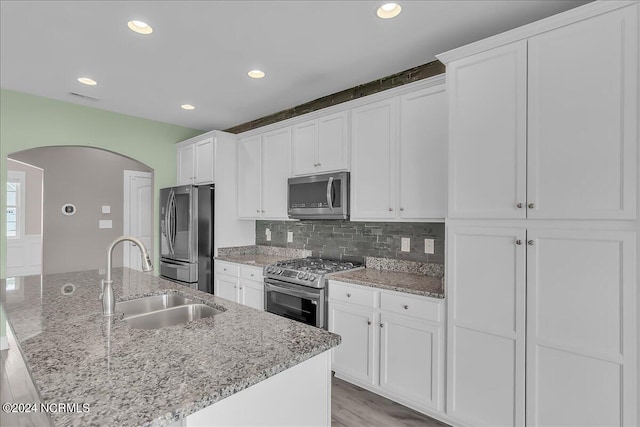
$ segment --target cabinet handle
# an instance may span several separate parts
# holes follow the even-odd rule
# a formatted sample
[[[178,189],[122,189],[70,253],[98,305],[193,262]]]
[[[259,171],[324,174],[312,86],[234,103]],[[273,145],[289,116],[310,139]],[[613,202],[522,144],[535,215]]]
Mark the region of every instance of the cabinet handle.
[[[260,213],[260,210],[256,210],[257,213]]]
[[[533,209],[535,208],[535,204],[533,203],[529,203],[528,206],[529,209]]]
[[[523,208],[524,204],[523,206],[523,203],[518,203],[517,202],[516,207],[519,209]]]
[[[234,289],[237,289],[237,287],[238,286],[234,285]]]
[[[385,327],[384,326],[381,322],[380,327],[381,328]]]
[[[349,298],[352,296],[350,295],[352,294],[348,293],[345,295]]]
[[[400,207],[400,211],[404,211],[404,207]]]
[[[408,305],[404,305],[403,307],[406,311],[407,309],[408,311],[409,307]]]
[[[223,271],[227,271],[227,268],[223,268]]]
[[[265,213],[265,210],[260,211],[263,213]]]
[[[522,245],[523,241],[522,243],[522,240],[518,239],[515,241],[516,245]]]
[[[527,243],[529,246],[533,246],[534,244],[534,240],[528,240]]]
[[[249,275],[252,277],[254,277],[254,274],[252,273]]]
[[[371,320],[368,320],[367,324],[370,325],[372,324]]]
[[[321,163],[317,163],[318,168],[320,165],[321,167]]]
[[[390,208],[387,209],[391,212],[392,210],[393,212],[393,208],[390,207]]]
[[[243,288],[244,287],[240,286],[239,289],[242,290]]]

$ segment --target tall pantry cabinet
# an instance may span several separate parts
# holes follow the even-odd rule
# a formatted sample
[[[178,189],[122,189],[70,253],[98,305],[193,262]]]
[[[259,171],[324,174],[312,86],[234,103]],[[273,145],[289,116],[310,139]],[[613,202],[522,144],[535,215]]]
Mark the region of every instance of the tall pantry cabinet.
[[[507,426],[630,426],[638,424],[638,246],[638,80],[638,2],[596,2],[438,56],[446,64],[449,101],[449,180],[447,232],[447,416],[463,424]]]

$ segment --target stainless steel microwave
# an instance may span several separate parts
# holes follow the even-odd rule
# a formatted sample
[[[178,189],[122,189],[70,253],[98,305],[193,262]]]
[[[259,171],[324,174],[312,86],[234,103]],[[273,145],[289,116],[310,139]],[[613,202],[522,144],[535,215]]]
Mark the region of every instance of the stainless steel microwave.
[[[349,172],[339,172],[319,175],[292,178],[288,178],[288,217],[296,219],[349,219],[349,184],[350,176]]]

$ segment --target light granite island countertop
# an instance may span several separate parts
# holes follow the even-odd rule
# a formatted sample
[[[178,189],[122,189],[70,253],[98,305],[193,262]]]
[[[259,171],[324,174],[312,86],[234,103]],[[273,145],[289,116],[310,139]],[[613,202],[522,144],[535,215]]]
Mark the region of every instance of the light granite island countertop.
[[[2,303],[27,365],[43,403],[74,403],[88,405],[88,411],[50,414],[54,425],[79,426],[100,425],[165,426],[177,422],[183,426],[185,417],[205,409],[213,408],[234,398],[284,375],[289,368],[298,369],[340,343],[340,337],[326,331],[268,313],[260,311],[146,274],[125,268],[116,268],[113,272],[116,301],[167,293],[177,293],[225,311],[212,317],[180,325],[153,330],[133,329],[121,320],[105,321],[99,299],[101,276],[95,271],[20,277],[1,281]]]

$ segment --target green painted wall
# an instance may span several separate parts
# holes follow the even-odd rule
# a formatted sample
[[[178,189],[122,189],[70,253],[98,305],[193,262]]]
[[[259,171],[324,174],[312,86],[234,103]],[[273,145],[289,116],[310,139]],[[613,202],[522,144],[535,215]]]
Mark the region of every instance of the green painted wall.
[[[154,218],[154,236],[156,260],[157,266],[158,242],[158,189],[176,184],[176,143],[202,133],[201,131],[78,105],[7,90],[0,88],[0,189],[6,189],[7,169],[7,154],[34,147],[58,145],[76,145],[103,148],[132,158],[142,162],[154,169],[154,191],[155,197]],[[0,191],[0,277],[6,277],[6,229],[5,225],[6,203],[6,191]]]

